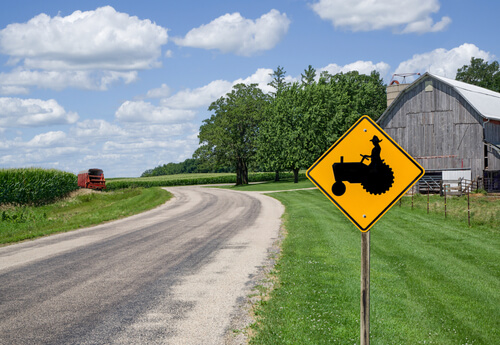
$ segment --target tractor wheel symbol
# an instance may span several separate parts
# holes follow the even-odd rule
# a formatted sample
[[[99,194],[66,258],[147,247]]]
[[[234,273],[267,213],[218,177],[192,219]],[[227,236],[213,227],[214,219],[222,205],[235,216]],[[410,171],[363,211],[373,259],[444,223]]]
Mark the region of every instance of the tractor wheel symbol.
[[[384,193],[388,191],[392,187],[394,180],[394,175],[392,169],[386,164],[382,162],[377,168],[376,171],[369,172],[364,178],[361,184],[364,189],[371,194],[379,195]]]

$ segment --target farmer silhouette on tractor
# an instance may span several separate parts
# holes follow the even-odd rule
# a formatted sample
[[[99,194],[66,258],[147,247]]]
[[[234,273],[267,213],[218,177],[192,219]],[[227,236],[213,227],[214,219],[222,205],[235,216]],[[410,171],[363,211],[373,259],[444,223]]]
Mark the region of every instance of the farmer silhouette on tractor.
[[[381,151],[380,142],[382,142],[375,134],[371,140],[374,146],[370,155],[366,155],[360,154],[362,158],[360,163],[356,163],[352,162],[348,163],[344,163],[342,155],[340,163],[334,163],[332,166],[335,178],[335,182],[332,187],[333,194],[337,196],[341,196],[346,192],[346,187],[344,181],[351,183],[360,183],[365,190],[371,194],[382,194],[388,191],[391,187],[394,181],[394,175],[392,170],[381,158]],[[363,163],[366,158],[371,161],[369,165]]]

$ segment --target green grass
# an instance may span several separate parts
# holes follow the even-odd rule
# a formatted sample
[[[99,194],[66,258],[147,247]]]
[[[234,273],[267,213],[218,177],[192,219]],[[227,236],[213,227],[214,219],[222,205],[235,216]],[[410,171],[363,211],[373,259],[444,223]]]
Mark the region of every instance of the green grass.
[[[286,179],[282,179],[277,182],[271,181],[260,183],[245,185],[235,186],[231,186],[217,187],[222,188],[235,190],[242,191],[280,191],[297,189],[308,188],[314,187],[313,183],[306,178],[301,178],[298,183],[294,183],[292,178],[288,178]]]
[[[159,188],[153,188],[147,189],[138,188],[134,189],[124,189],[112,192],[92,192],[85,194],[81,194],[73,198],[68,198],[52,204],[38,207],[20,207],[4,206],[0,208],[0,244],[11,243],[43,236],[98,224],[139,213],[162,204],[171,198],[171,194]]]
[[[193,174],[188,174],[166,175],[150,177],[130,178],[119,178],[107,179],[106,185],[108,190],[112,190],[124,188],[142,187],[146,188],[153,187],[179,186],[186,185],[220,184],[236,184],[236,173],[195,173]],[[250,172],[248,178],[250,182],[269,181],[274,179],[275,174],[268,172]],[[282,178],[288,178],[292,176],[292,173],[288,172],[279,173]],[[300,176],[305,177],[304,173],[300,174]]]
[[[429,202],[429,213],[437,215],[441,217],[447,217],[468,223],[468,204],[467,195],[461,196],[448,196],[446,199],[438,195],[431,195],[429,196],[420,194],[413,197],[407,196],[402,199],[402,207],[411,208],[412,202],[414,208],[427,211],[427,206]],[[496,196],[489,196],[479,193],[470,194],[469,205],[470,203],[470,218],[472,227],[484,225],[492,227],[500,231],[500,197]],[[446,202],[446,216],[445,213],[445,200]],[[399,204],[398,202],[395,206],[396,208]]]
[[[425,210],[396,205],[371,229],[371,343],[376,344],[496,344],[500,338],[500,296],[498,292],[500,285],[500,230],[487,225],[479,225],[469,228],[466,222],[434,213],[428,214]],[[252,326],[254,333],[250,344],[359,344],[360,272],[360,231],[325,197],[317,189],[271,194],[286,206],[284,221],[288,234],[282,245],[282,253],[274,272],[277,283],[268,300],[264,300],[256,307],[257,322]]]

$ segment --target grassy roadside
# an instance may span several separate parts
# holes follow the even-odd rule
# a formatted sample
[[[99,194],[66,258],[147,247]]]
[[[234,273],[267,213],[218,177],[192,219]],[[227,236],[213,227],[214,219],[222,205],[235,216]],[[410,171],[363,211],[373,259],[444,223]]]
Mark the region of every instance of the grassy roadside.
[[[106,184],[108,190],[112,190],[133,187],[145,187],[143,188],[191,185],[220,184],[226,184],[236,183],[236,173],[193,173],[191,174],[166,175],[150,177],[130,178],[115,178],[107,179]],[[250,172],[248,176],[249,182],[273,181],[276,173],[264,172]],[[289,178],[294,175],[290,172],[283,172],[279,175],[283,178]],[[305,177],[305,173],[301,173],[302,176]]]
[[[73,196],[51,204],[37,207],[27,206],[22,207],[0,206],[0,244],[10,243],[89,226],[139,213],[162,204],[171,198],[171,194],[160,188],[136,189],[124,189],[111,192],[93,192],[89,190],[82,190]]]
[[[466,195],[460,196],[454,196],[445,198],[438,195],[416,195],[412,198],[411,196],[405,196],[402,200],[401,204],[397,203],[394,207],[403,206],[401,207],[411,208],[413,202],[413,207],[427,212],[427,208],[429,208],[429,212],[443,218],[447,217],[467,223],[468,223],[468,209],[470,209],[470,222],[472,227],[478,226],[488,226],[500,232],[500,196],[485,195],[480,193],[470,194],[469,203]]]
[[[500,231],[488,225],[479,225],[469,228],[465,222],[434,213],[428,214],[425,209],[402,207],[396,205],[372,228],[371,239],[371,341],[375,344],[494,344],[500,337],[500,297],[497,292],[500,285]],[[359,344],[360,232],[317,189],[271,194],[286,206],[285,223],[288,234],[282,245],[282,255],[275,268],[274,277],[278,282],[268,300],[260,302],[255,311],[257,322],[252,326],[254,334],[249,344]]]
[[[272,181],[268,181],[260,183],[246,185],[232,186],[216,186],[219,188],[230,189],[240,191],[281,191],[315,187],[307,178],[301,178],[298,183],[294,183],[292,178],[287,179],[282,179],[277,182]]]

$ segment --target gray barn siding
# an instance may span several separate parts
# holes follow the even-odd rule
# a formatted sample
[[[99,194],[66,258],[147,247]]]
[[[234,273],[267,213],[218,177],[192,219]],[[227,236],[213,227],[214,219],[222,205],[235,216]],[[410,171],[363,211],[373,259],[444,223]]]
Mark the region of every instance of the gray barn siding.
[[[404,93],[380,124],[383,129],[426,169],[471,169],[472,175],[474,179],[482,175],[484,161],[483,134],[482,117],[451,87],[435,79],[427,78]],[[433,91],[425,91],[425,80],[432,80]]]

